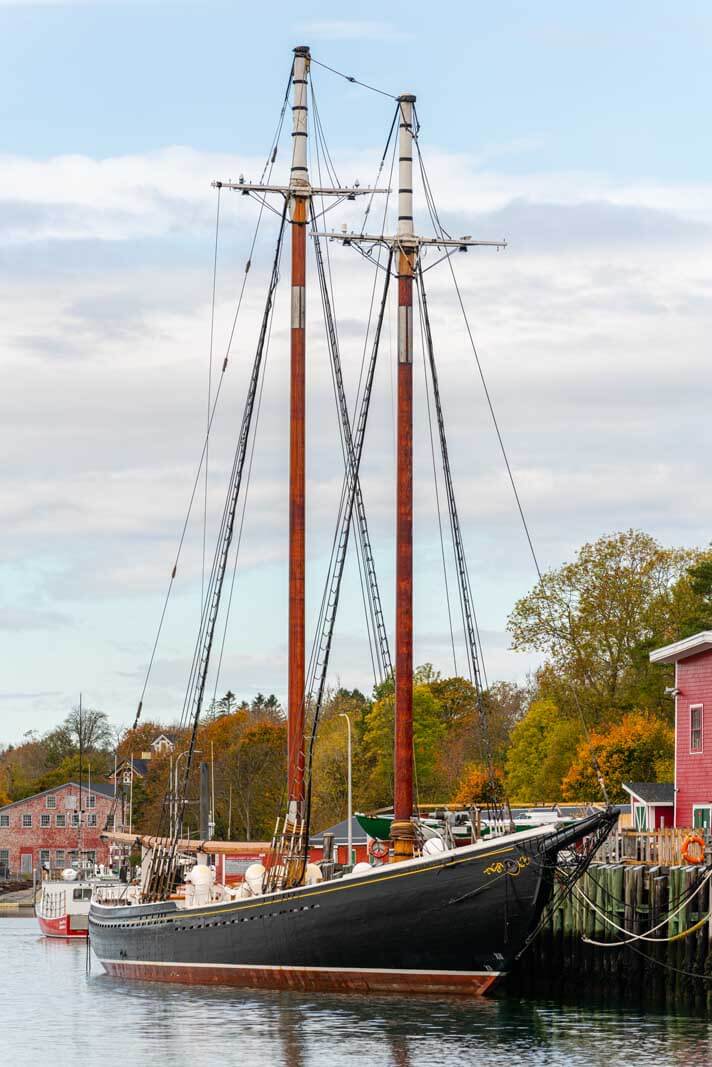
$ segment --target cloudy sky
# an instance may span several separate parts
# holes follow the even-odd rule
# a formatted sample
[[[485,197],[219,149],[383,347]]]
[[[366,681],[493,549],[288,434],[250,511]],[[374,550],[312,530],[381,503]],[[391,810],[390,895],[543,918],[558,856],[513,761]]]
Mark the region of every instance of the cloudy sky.
[[[555,567],[583,541],[635,525],[671,544],[703,545],[712,537],[712,500],[709,464],[712,186],[708,129],[712,79],[712,15],[706,3],[668,4],[454,3],[443,17],[431,4],[391,2],[382,16],[346,19],[323,3],[252,5],[221,3],[0,0],[0,348],[1,356],[0,743],[51,727],[82,693],[120,724],[131,720],[140,693],[200,453],[206,417],[216,178],[259,175],[275,127],[294,45],[308,42],[316,59],[390,92],[417,92],[421,142],[443,221],[454,232],[509,240],[506,252],[483,250],[456,259],[458,277],[542,565]],[[427,274],[452,458],[489,678],[522,678],[536,660],[509,652],[505,618],[535,577],[446,267]],[[218,687],[246,696],[285,689],[286,623],[287,301],[282,292],[276,306],[233,604]],[[340,480],[340,451],[318,298],[309,310],[309,610],[312,621],[320,597]],[[416,366],[416,660],[452,670],[420,357]],[[229,471],[276,233],[272,215],[263,221],[211,439],[208,491],[208,542],[212,541]],[[372,183],[392,115],[392,102],[313,67],[317,101],[339,177]],[[172,718],[180,709],[200,608],[203,525],[201,488],[145,703],[145,714]],[[393,602],[393,386],[395,321],[389,315],[368,434],[363,481],[387,617]],[[216,290],[214,363],[222,362],[256,216],[255,202],[224,192]],[[348,390],[355,394],[373,275],[356,253],[334,244],[330,249]],[[354,562],[350,563],[334,651],[332,679],[367,689],[372,682]],[[282,139],[274,177],[287,176],[289,136]],[[355,215],[337,209],[332,224],[355,223]],[[416,211],[425,226],[423,198],[416,189]]]

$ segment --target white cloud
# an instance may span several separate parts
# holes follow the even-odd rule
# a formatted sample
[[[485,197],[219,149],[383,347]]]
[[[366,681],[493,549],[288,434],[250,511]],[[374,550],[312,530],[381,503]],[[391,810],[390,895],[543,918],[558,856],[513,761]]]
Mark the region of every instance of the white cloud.
[[[260,161],[175,147],[144,155],[97,160],[76,156],[42,160],[0,158],[0,319],[2,323],[3,389],[0,395],[3,538],[2,601],[9,617],[37,627],[31,641],[7,627],[6,692],[25,693],[27,676],[38,695],[32,706],[48,725],[73,702],[78,677],[118,719],[129,719],[155,631],[204,431],[214,197],[211,179],[260,174]],[[455,231],[509,237],[505,254],[483,250],[456,258],[456,268],[522,496],[544,565],[555,565],[583,541],[617,528],[640,525],[670,543],[707,542],[712,518],[709,470],[701,452],[712,398],[707,363],[712,320],[709,266],[712,186],[614,182],[599,174],[502,175],[477,158],[429,153],[431,181]],[[443,266],[427,275],[453,466],[482,624],[492,634],[489,677],[520,676],[531,664],[502,649],[501,633],[513,601],[534,579],[447,271]],[[285,620],[287,299],[279,295],[242,554],[243,565],[223,678],[233,688],[283,690]],[[310,311],[309,483],[310,599],[318,599],[340,486],[341,457],[318,304]],[[388,316],[368,433],[363,482],[387,613],[392,606],[393,316]],[[252,269],[211,447],[210,522],[217,523],[257,331],[275,221],[270,217]],[[422,422],[416,441],[417,656],[448,655],[428,443]],[[153,695],[155,714],[174,714],[193,641],[201,566],[200,494],[160,655],[160,684]],[[349,395],[357,382],[371,282],[368,266],[336,242],[329,247]],[[257,205],[226,192],[217,302],[215,366],[221,362]],[[332,665],[348,685],[368,685],[356,573],[352,573]],[[370,173],[374,159],[345,161],[344,173]],[[343,206],[332,221],[355,226],[359,210]],[[416,363],[416,411],[424,418],[421,362]],[[8,728],[18,737],[28,713],[26,700]],[[48,638],[39,655],[35,641],[41,623]]]

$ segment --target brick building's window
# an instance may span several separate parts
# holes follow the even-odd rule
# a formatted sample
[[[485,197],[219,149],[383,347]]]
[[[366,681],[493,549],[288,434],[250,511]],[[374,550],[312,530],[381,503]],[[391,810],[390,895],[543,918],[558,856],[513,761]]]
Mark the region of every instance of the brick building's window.
[[[22,814],[22,828],[32,828],[32,814]]]
[[[57,828],[64,828],[66,825],[66,815],[57,813],[55,817],[55,824]]]
[[[42,813],[40,816],[40,824],[42,828],[48,828],[51,824],[51,818],[50,814]]]
[[[88,808],[94,808],[96,805],[96,796],[93,794],[89,794],[88,799],[88,805],[87,803]]]
[[[46,797],[46,808],[51,809],[56,809],[56,794],[51,794]]]
[[[65,851],[61,849],[55,851],[55,866],[58,868],[63,868],[65,864]]]
[[[78,827],[79,825],[80,818],[79,813],[73,813],[72,816],[72,824],[74,827]]]
[[[90,827],[97,827],[97,816],[94,812],[87,815],[87,825]]]
[[[0,828],[5,828],[9,827],[10,823],[10,819],[9,814],[0,814]]]
[[[690,752],[702,752],[703,748],[703,705],[690,706]]]
[[[8,877],[9,869],[9,849],[0,849],[0,876]]]
[[[46,849],[41,849],[39,854],[40,858],[40,866],[44,868],[44,867],[49,868],[50,860],[50,851]]]
[[[70,865],[76,864],[78,859],[78,850],[71,850],[68,854],[68,860]]]

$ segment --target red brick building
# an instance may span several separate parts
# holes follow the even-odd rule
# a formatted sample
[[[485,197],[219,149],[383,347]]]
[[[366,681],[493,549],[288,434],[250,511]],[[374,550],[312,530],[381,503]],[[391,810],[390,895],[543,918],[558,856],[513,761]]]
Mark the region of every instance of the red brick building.
[[[674,791],[675,825],[679,827],[694,827],[712,829],[712,631],[705,631],[651,652],[650,659],[655,663],[675,665],[675,682],[672,691],[675,701],[675,774]]]
[[[80,811],[80,791],[78,782],[68,782],[0,808],[0,878],[21,874],[29,876],[37,868],[45,866],[53,870],[70,866],[78,859]],[[106,784],[92,784],[90,791],[84,782],[81,792],[82,818],[81,848],[84,856],[97,863],[109,863],[109,849],[100,837],[112,808],[114,787]]]

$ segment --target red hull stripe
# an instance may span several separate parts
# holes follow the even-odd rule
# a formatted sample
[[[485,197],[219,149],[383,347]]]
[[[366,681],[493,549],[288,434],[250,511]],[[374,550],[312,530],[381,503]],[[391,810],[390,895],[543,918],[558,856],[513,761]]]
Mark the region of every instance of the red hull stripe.
[[[43,935],[48,937],[63,938],[85,938],[89,935],[87,929],[70,929],[68,916],[66,915],[59,918],[51,919],[46,919],[39,915],[37,915],[38,922]]]
[[[349,970],[333,967],[286,967],[263,965],[225,965],[101,960],[103,966],[110,975],[124,978],[194,984],[216,984],[248,987],[283,988],[304,991],[320,991],[366,993],[391,993],[452,994],[469,996],[484,995],[501,976],[500,972],[431,971],[376,969]]]

